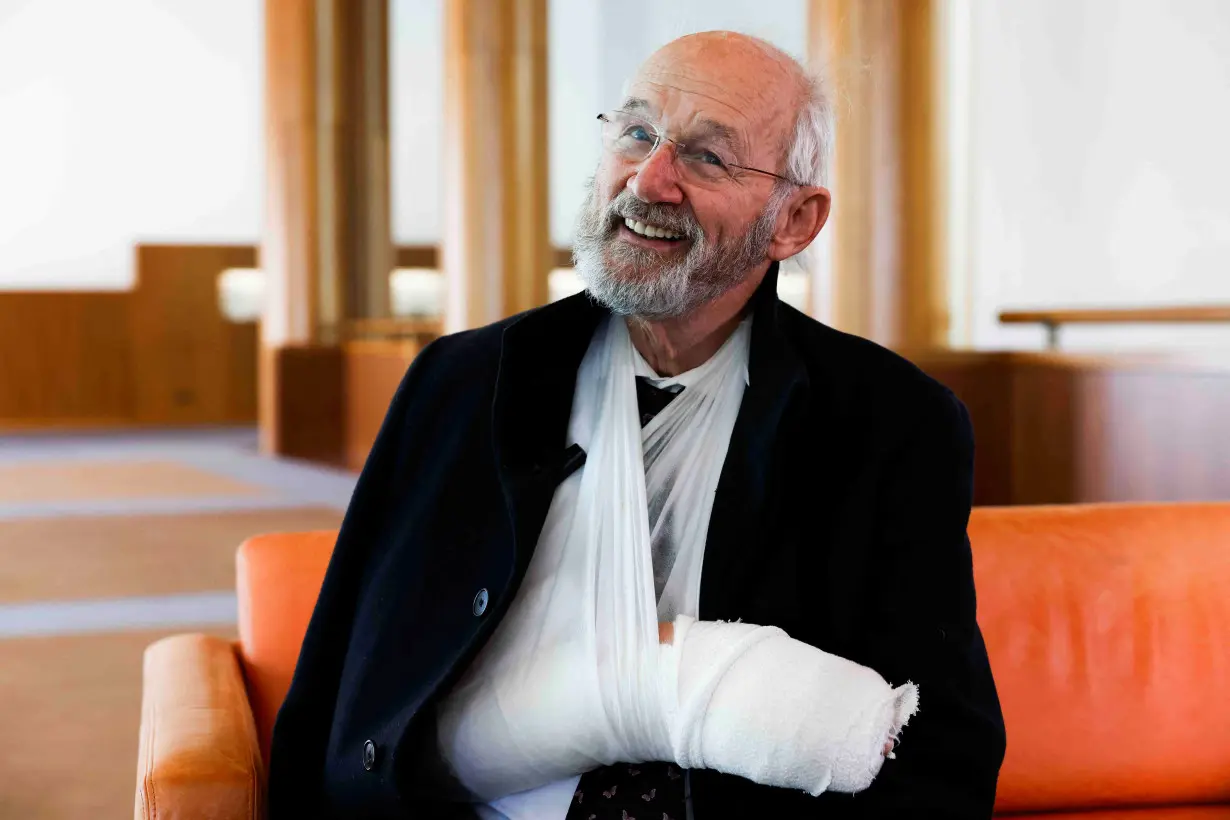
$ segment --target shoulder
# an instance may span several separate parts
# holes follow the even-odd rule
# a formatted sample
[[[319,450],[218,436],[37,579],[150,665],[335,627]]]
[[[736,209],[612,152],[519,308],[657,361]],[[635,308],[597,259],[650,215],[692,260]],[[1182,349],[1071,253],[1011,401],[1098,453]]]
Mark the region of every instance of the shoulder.
[[[427,392],[436,401],[457,390],[466,393],[489,393],[494,389],[507,330],[527,320],[537,318],[547,307],[527,311],[481,327],[448,334],[435,339],[418,353],[412,363],[402,386],[416,393]]]
[[[779,321],[784,331],[802,358],[810,380],[817,393],[836,405],[835,410],[861,421],[881,432],[899,431],[903,434],[932,431],[959,438],[973,438],[967,409],[950,389],[901,355],[867,339],[833,329],[787,305],[779,304]]]
[[[510,318],[486,326],[445,335],[433,340],[415,358],[412,367],[426,371],[436,378],[445,374],[466,380],[490,372],[493,377],[498,365],[504,331],[520,316]]]

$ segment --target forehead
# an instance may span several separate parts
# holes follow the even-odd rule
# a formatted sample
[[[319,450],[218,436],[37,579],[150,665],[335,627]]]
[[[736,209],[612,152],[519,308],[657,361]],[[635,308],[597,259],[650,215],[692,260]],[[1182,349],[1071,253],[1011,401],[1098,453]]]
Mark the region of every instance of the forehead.
[[[793,112],[797,98],[797,82],[787,69],[766,55],[753,53],[718,42],[665,48],[646,61],[626,89],[627,101],[636,101],[635,106],[666,128],[686,132],[701,130],[720,132],[739,148],[758,154],[777,150],[793,123]]]

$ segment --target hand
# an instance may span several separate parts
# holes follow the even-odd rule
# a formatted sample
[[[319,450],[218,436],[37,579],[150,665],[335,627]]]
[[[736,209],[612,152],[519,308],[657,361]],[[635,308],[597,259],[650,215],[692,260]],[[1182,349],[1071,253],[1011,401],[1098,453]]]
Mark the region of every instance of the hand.
[[[674,628],[673,622],[659,622],[659,640],[660,644],[673,644]]]

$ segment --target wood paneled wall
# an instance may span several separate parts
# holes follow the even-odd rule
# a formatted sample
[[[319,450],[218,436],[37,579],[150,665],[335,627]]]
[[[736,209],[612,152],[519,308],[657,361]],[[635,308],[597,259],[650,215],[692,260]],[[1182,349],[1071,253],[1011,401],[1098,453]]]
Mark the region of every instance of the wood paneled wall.
[[[0,292],[0,428],[83,427],[124,425],[251,424],[255,419],[256,324],[231,324],[220,314],[216,287],[218,275],[227,267],[251,267],[256,263],[254,246],[142,245],[136,248],[137,285],[131,292]]]
[[[343,358],[345,465],[353,470],[361,469],[374,442],[392,399],[407,369],[422,346],[415,340],[364,340],[350,342],[345,345]]]
[[[1133,501],[1185,501],[1230,499],[1230,360],[1224,357],[1162,356],[1089,356],[1029,353],[928,352],[911,356],[918,365],[951,388],[969,407],[977,438],[975,503],[982,505]]]
[[[344,465],[344,416],[347,399],[343,390],[343,361],[341,348],[335,345],[318,345],[302,344],[260,348],[260,378],[267,380],[266,388],[260,392],[260,401],[270,401],[269,405],[261,408],[262,434],[271,453],[338,466]]]
[[[218,304],[217,279],[222,270],[233,267],[253,267],[256,262],[255,248],[248,246],[221,246],[140,245],[136,248],[138,281],[132,296],[133,384],[137,424],[247,424],[256,418],[256,323],[235,324],[221,315]]]
[[[282,397],[270,411],[275,413],[271,444],[276,452],[356,471],[361,469],[376,438],[397,387],[422,345],[414,340],[375,340],[354,340],[340,346],[304,345],[261,348],[262,363],[271,381],[269,394]]]
[[[134,248],[137,282],[132,290],[101,292],[0,292],[0,430],[145,425],[251,424],[257,419],[257,323],[232,324],[218,311],[217,276],[227,267],[255,267],[258,249],[252,245],[146,245]],[[398,266],[438,267],[438,253],[435,246],[401,246],[395,251]],[[381,373],[398,361],[403,372],[411,357],[402,345],[397,353],[375,355],[378,365],[365,360],[366,353],[358,353],[358,374]],[[374,399],[358,398],[359,431],[370,428]],[[353,447],[338,440],[332,462],[362,461],[362,456],[346,457]],[[557,266],[570,266],[570,250],[556,247],[552,261]],[[377,376],[377,393],[392,395],[386,375]],[[298,362],[307,346],[289,354]],[[317,421],[306,425],[319,431]]]
[[[132,420],[135,410],[131,324],[132,294],[123,292],[74,293],[0,292],[0,427],[17,428],[44,426],[114,425]]]

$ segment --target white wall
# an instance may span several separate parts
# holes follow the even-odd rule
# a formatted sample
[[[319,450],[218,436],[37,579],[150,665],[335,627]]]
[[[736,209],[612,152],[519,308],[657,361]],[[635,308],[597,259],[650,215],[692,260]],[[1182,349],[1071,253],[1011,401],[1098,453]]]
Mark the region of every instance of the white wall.
[[[437,244],[442,231],[441,172],[443,117],[443,0],[390,0],[389,103],[390,127],[390,185],[392,233],[396,244]]]
[[[0,288],[71,289],[123,289],[133,281],[131,244],[138,241],[256,242],[260,231],[263,168],[262,93],[263,6],[260,0],[0,0]]]
[[[999,327],[996,313],[1008,308],[1230,303],[1230,4],[1222,0],[974,0],[970,4],[970,193],[969,252],[972,295],[972,340],[977,347],[1040,347],[1042,330]],[[1064,348],[1168,347],[1230,343],[1230,328],[1074,328],[1064,331]]]

